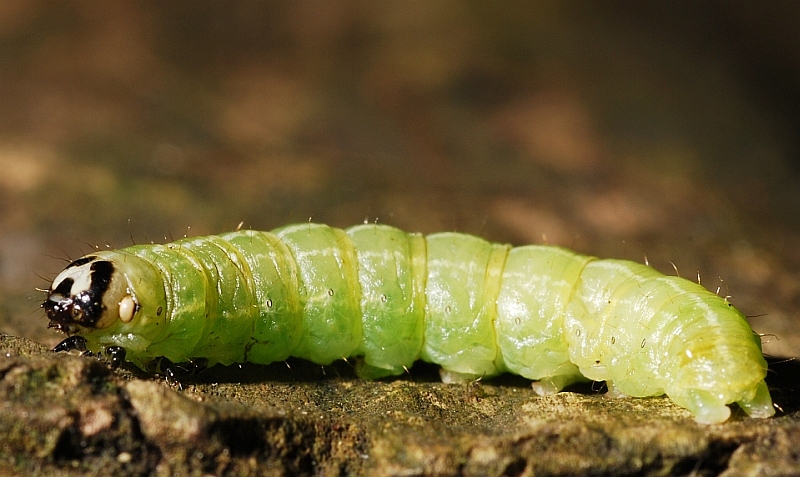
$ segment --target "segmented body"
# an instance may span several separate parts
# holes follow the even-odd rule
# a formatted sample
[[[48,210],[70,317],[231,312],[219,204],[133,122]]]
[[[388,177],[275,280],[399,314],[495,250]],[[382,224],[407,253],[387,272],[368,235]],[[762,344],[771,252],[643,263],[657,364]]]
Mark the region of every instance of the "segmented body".
[[[578,379],[606,380],[611,393],[638,396],[666,394],[676,403],[690,410],[701,423],[722,422],[731,414],[726,404],[736,402],[752,417],[767,417],[774,413],[764,378],[767,372],[758,337],[731,303],[693,282],[661,274],[647,266],[623,260],[600,260],[557,247],[537,245],[512,248],[465,234],[441,233],[425,237],[382,225],[362,225],[343,230],[318,224],[295,224],[271,232],[241,231],[215,236],[189,238],[165,245],[138,245],[121,250],[96,252],[66,268],[56,279],[44,304],[53,326],[84,337],[93,352],[109,346],[123,346],[130,361],[144,369],[152,359],[163,356],[176,363],[202,357],[212,363],[269,363],[293,356],[324,364],[346,357],[359,357],[357,370],[365,379],[401,374],[418,359],[440,364],[445,381],[513,373],[538,381],[533,385],[540,394],[554,393]]]

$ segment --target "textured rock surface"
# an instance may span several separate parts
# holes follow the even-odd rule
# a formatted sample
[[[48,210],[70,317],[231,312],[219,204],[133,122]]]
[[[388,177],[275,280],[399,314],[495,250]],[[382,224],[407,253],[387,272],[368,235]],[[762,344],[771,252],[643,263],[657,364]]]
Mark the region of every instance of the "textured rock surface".
[[[126,371],[114,372],[97,359],[50,352],[36,343],[2,334],[0,397],[0,472],[34,475],[192,475],[215,474],[246,475],[607,475],[787,475],[800,472],[800,456],[795,447],[800,438],[800,413],[794,390],[779,383],[773,392],[785,411],[772,420],[751,420],[738,411],[727,424],[707,427],[696,425],[687,412],[663,398],[611,400],[589,388],[538,398],[522,379],[511,378],[460,385],[446,385],[433,381],[436,371],[424,365],[409,378],[386,382],[365,382],[353,377],[345,362],[324,369],[301,362],[263,367],[213,368],[175,391],[160,380],[137,377]]]

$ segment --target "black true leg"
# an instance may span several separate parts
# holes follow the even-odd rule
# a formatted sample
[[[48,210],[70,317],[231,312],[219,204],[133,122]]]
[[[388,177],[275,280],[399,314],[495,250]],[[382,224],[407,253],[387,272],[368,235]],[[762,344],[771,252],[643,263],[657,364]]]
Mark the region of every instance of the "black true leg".
[[[172,364],[164,369],[164,373],[166,380],[171,386],[180,388],[181,386],[180,379],[203,371],[207,366],[207,360],[203,358],[197,359],[182,363]]]
[[[119,346],[108,346],[105,352],[107,356],[110,363],[110,367],[113,369],[120,367],[124,363],[126,355],[126,351],[123,347]]]
[[[74,350],[80,351],[85,356],[91,356],[94,354],[86,349],[86,340],[82,336],[74,335],[63,340],[53,348],[52,352],[68,352]],[[106,348],[105,353],[108,359],[111,368],[118,368],[124,363],[126,355],[126,351],[123,347],[117,346],[110,346]]]
[[[152,374],[163,374],[164,370],[172,366],[174,364],[169,360],[163,356],[161,357],[154,358],[146,364],[145,371]]]
[[[174,363],[165,357],[160,357],[154,359],[147,364],[147,371],[151,373],[163,375],[170,386],[178,388],[181,388],[180,380],[186,377],[200,372],[206,369],[208,363],[206,358],[200,358],[180,363]]]
[[[54,352],[68,352],[73,350],[77,350],[82,352],[86,352],[86,342],[85,338],[77,335],[73,335],[63,340],[51,350]]]

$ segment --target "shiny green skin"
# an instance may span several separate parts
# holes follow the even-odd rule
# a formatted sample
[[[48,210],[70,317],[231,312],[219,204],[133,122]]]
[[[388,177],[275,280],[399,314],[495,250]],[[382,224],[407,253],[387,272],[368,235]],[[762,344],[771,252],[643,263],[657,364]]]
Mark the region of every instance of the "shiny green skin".
[[[720,422],[727,417],[725,404],[735,402],[757,418],[773,413],[764,381],[766,367],[759,341],[740,312],[724,299],[685,279],[664,276],[647,266],[620,260],[598,260],[553,246],[508,247],[465,234],[441,233],[425,237],[382,225],[362,225],[343,230],[312,223],[287,226],[270,232],[242,231],[215,236],[190,238],[164,245],[144,245],[93,254],[114,262],[126,275],[139,307],[132,321],[82,333],[92,350],[115,344],[126,348],[128,359],[141,367],[160,355],[177,362],[206,357],[210,363],[268,363],[294,356],[322,364],[353,356],[359,357],[357,372],[366,379],[401,374],[419,359],[441,365],[445,381],[490,376],[509,371],[534,380],[540,394],[552,393],[579,379],[606,380],[612,393],[639,396],[665,394],[692,411],[700,422]]]

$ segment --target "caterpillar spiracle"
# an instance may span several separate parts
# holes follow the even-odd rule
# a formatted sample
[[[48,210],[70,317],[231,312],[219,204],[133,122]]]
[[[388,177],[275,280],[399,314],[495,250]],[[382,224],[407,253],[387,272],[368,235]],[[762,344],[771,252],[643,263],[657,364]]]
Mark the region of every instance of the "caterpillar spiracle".
[[[71,263],[55,279],[43,304],[51,326],[83,340],[93,353],[121,346],[124,358],[143,369],[160,357],[176,363],[205,358],[209,364],[270,363],[294,356],[324,365],[345,357],[358,357],[357,374],[368,379],[401,374],[418,359],[440,365],[443,381],[454,381],[511,372],[536,381],[533,388],[541,395],[555,393],[577,380],[606,381],[611,395],[646,396],[666,394],[675,403],[689,410],[700,424],[725,422],[735,401],[750,417],[765,418],[775,414],[765,380],[767,369],[759,339],[742,314],[725,299],[688,280],[662,274],[645,265],[623,260],[601,260],[554,246],[536,245],[511,247],[461,233],[415,234],[384,225],[364,224],[346,230],[306,222],[266,232],[248,230],[92,253]]]

